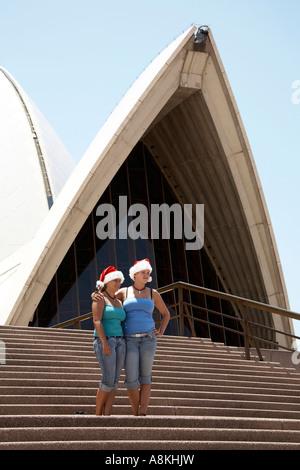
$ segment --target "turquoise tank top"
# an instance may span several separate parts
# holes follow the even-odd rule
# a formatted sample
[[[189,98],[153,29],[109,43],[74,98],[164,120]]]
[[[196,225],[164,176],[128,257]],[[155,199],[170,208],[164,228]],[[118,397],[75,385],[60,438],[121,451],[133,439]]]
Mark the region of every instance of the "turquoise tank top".
[[[103,325],[104,331],[106,337],[113,336],[123,336],[123,332],[121,322],[125,320],[126,314],[123,308],[117,308],[110,305],[105,304],[105,305],[101,321],[102,325]],[[94,337],[98,337],[96,330],[94,330]]]
[[[146,333],[152,333],[155,326],[155,323],[153,317],[154,303],[152,299],[145,298],[141,298],[129,297],[124,301],[123,306],[126,313],[126,318],[123,324],[123,328],[124,334],[131,335],[129,334]]]

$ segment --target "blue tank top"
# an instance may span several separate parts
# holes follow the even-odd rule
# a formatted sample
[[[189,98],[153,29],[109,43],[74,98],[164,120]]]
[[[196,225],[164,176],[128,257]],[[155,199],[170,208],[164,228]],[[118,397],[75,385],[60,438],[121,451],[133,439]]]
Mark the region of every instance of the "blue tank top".
[[[152,333],[155,323],[153,317],[154,303],[152,299],[142,298],[129,297],[124,301],[123,306],[126,313],[126,318],[123,324],[123,328],[124,334],[131,335],[129,334],[146,333]]]
[[[117,308],[110,305],[105,304],[105,305],[101,321],[104,329],[105,336],[109,337],[110,336],[123,336],[123,332],[121,322],[125,320],[126,315],[123,308]],[[94,337],[98,337],[96,330],[94,330]]]

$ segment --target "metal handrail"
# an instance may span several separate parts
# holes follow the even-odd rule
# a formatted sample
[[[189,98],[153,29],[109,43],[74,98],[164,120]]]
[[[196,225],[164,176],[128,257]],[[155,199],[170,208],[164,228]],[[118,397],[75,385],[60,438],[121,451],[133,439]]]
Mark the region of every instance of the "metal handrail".
[[[252,325],[256,327],[263,328],[273,332],[288,336],[288,337],[300,340],[300,337],[294,335],[268,326],[257,323],[248,319],[247,310],[248,307],[258,310],[267,312],[296,320],[300,320],[300,314],[289,310],[267,304],[218,291],[180,281],[156,289],[162,295],[178,289],[178,301],[172,304],[167,305],[169,309],[178,307],[179,313],[171,317],[171,320],[179,318],[179,332],[181,336],[184,334],[184,319],[187,318],[194,336],[196,336],[192,321],[201,322],[223,330],[233,332],[244,337],[244,341],[245,355],[246,359],[250,359],[250,343],[253,342],[260,360],[263,360],[261,352],[257,342],[258,341],[273,345],[277,348],[293,351],[295,350],[285,345],[281,345],[270,340],[254,335],[252,331]],[[229,315],[222,312],[212,310],[206,307],[202,307],[183,300],[183,290],[197,293],[227,301],[236,305],[239,307],[238,312],[242,317]],[[202,310],[206,312],[226,318],[234,319],[241,323],[241,330],[236,330],[214,322],[197,317],[190,313],[189,308]],[[92,312],[88,313],[52,326],[52,328],[63,328],[73,325],[77,328],[81,322],[92,317]]]

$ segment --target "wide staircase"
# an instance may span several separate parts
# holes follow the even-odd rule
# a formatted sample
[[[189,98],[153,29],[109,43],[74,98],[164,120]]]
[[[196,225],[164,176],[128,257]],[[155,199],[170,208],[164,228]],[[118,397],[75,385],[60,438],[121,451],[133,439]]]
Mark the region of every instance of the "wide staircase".
[[[164,336],[159,341],[153,371],[152,395],[147,417],[134,417],[131,412],[122,376],[112,416],[95,416],[95,398],[101,373],[93,351],[93,335],[91,331],[16,327],[0,327],[0,338],[5,344],[5,364],[0,364],[1,383],[0,400],[0,450],[31,449],[179,450],[224,449],[228,450],[251,449],[300,449],[300,375],[292,369],[284,369],[278,364],[245,359],[241,350],[205,339]]]

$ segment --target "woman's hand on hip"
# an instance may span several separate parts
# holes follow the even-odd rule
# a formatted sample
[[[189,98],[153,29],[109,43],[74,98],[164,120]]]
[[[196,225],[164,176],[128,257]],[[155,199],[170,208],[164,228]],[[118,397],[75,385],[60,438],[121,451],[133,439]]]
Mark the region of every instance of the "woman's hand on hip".
[[[157,330],[155,327],[153,330],[153,334],[155,334],[157,338],[158,337],[162,337],[163,335],[163,333],[159,330],[161,329]]]

